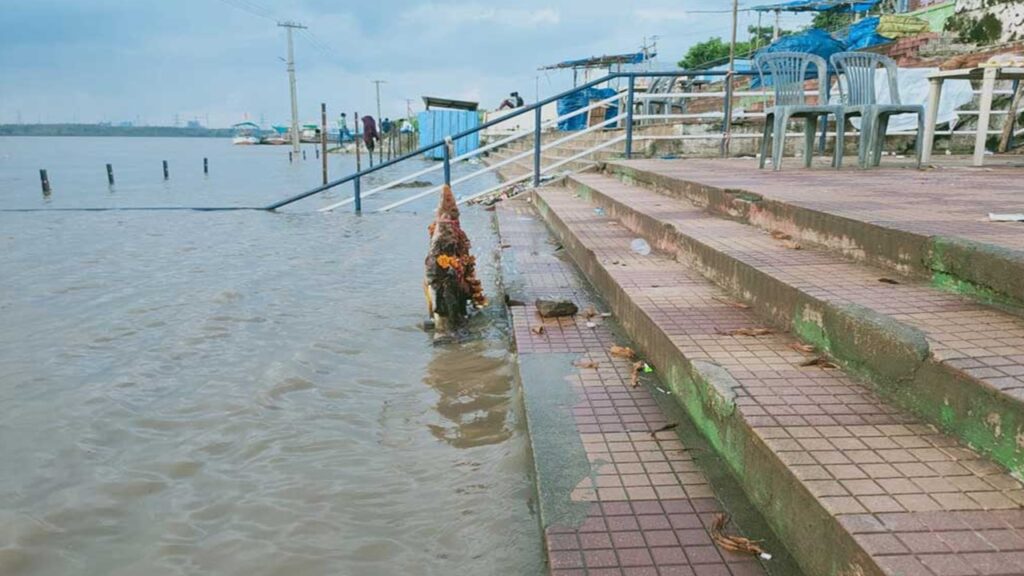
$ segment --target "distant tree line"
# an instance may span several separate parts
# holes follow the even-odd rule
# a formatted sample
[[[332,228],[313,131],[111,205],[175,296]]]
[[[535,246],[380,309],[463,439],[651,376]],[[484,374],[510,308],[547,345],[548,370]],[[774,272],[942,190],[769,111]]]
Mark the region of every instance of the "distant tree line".
[[[59,123],[57,124],[0,124],[0,136],[101,136],[124,137],[230,137],[234,134],[232,129],[220,129],[150,126],[141,127],[133,126],[117,126],[94,124],[81,124]]]

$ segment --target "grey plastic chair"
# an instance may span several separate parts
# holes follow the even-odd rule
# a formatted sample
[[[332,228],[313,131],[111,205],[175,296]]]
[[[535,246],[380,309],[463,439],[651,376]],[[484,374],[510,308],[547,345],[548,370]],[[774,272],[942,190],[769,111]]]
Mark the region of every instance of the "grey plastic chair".
[[[901,104],[898,90],[897,77],[898,68],[893,60],[883,55],[863,52],[842,52],[831,55],[830,61],[837,72],[845,81],[839,82],[843,105],[841,115],[836,121],[845,125],[846,117],[861,116],[861,132],[858,149],[858,161],[861,168],[879,165],[890,116],[906,113],[915,113],[918,117],[918,132],[915,140],[917,164],[920,168],[925,118],[923,105]],[[884,67],[888,79],[890,104],[877,103],[875,80],[878,66]],[[837,167],[842,165],[842,147],[837,145],[838,152]]]
[[[811,167],[816,129],[819,117],[825,117],[826,123],[829,113],[838,116],[840,107],[828,104],[828,74],[825,59],[812,54],[793,52],[760,53],[755,59],[763,85],[765,70],[770,74],[775,98],[774,105],[766,110],[765,125],[761,145],[759,167],[763,169],[771,140],[773,170],[781,169],[787,123],[790,119],[800,118],[805,120],[804,131],[805,138],[804,157],[805,167]],[[808,69],[812,65],[816,67],[820,87],[819,105],[807,105],[804,85]],[[837,163],[834,156],[833,164]]]

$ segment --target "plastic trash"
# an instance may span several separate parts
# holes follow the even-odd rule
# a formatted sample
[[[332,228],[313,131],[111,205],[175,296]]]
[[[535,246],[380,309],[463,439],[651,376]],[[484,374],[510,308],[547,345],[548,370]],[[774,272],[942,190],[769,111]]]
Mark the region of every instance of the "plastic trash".
[[[1024,213],[1016,213],[1018,214],[1010,213],[1003,214],[993,213],[989,213],[989,220],[996,222],[1024,222]]]
[[[595,207],[594,210],[595,214],[599,216],[604,216],[605,214],[605,210],[601,207]]]
[[[637,238],[632,241],[630,246],[632,250],[636,253],[642,256],[648,256],[651,252],[651,248],[647,241],[641,238]]]

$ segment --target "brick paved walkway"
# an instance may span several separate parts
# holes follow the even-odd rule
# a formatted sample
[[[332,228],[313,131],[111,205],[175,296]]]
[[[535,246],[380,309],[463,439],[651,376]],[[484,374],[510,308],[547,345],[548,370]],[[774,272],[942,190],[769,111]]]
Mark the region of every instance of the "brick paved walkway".
[[[541,320],[531,302],[538,297],[571,298],[582,308],[597,305],[582,287],[572,265],[555,256],[544,225],[524,203],[513,201],[499,204],[498,217],[505,259],[510,259],[523,286],[516,296],[530,303],[511,306],[516,345],[520,356],[577,353],[579,363],[596,362],[596,368],[578,367],[569,379],[577,398],[571,416],[593,473],[572,489],[571,500],[590,507],[584,521],[574,526],[555,523],[544,527],[551,573],[558,576],[585,575],[596,576],[739,576],[764,574],[762,567],[753,557],[720,550],[712,541],[708,527],[722,508],[703,473],[675,432],[665,431],[653,438],[650,432],[669,423],[647,386],[631,387],[631,361],[609,356],[608,349],[620,343],[600,316],[590,319],[596,326],[589,328],[585,317]],[[559,473],[538,463],[538,475]],[[544,333],[534,332],[543,325]]]
[[[685,201],[673,199],[639,187],[626,185],[616,178],[601,174],[579,174],[575,179],[611,198],[660,221],[673,224],[685,235],[719,253],[756,268],[787,286],[836,305],[856,304],[915,327],[926,335],[931,352],[937,360],[963,372],[991,391],[1024,400],[1024,319],[1014,315],[935,288],[924,282],[904,280],[895,285],[877,281],[890,275],[888,271],[868,265],[849,262],[828,251],[804,245],[798,251],[754,227],[715,217]],[[1024,236],[1024,226],[1017,234]]]
[[[781,171],[758,170],[756,159],[689,159],[684,161],[634,160],[620,164],[679,178],[699,180],[703,184],[731,190],[742,190],[795,205],[887,227],[930,236],[954,236],[1024,251],[1024,224],[988,222],[987,213],[1024,213],[1024,185],[1021,180],[1022,169],[1018,167],[995,166],[980,168],[944,167],[923,171],[894,167],[884,160],[882,168],[865,171],[852,166],[838,172],[822,166],[807,170],[790,167]],[[897,194],[900,202],[892,202]]]
[[[884,573],[907,576],[922,574],[1024,574],[1024,486],[997,465],[908,414],[885,403],[867,387],[840,371],[798,365],[808,357],[792,348],[793,338],[782,333],[755,337],[723,335],[730,328],[760,326],[762,322],[749,311],[725,304],[729,297],[694,270],[659,252],[642,257],[628,248],[635,234],[562,187],[539,189],[539,198],[553,211],[581,246],[573,257],[593,260],[690,361],[703,360],[722,366],[737,383],[736,413],[752,435],[771,450],[774,466],[785,469],[796,486],[802,486]]]

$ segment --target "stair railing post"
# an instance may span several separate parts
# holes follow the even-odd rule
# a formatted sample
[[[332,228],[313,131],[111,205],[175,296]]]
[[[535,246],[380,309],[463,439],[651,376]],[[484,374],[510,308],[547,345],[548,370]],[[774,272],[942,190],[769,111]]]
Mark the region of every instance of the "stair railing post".
[[[542,124],[541,113],[542,107],[538,106],[535,110],[535,119],[533,161],[533,187],[540,187],[541,156],[541,122]]]
[[[729,153],[729,142],[731,135],[731,122],[732,104],[733,82],[733,74],[731,71],[726,74],[725,79],[723,111],[722,139],[720,145],[720,157],[727,157]]]
[[[633,131],[634,99],[635,76],[631,74],[628,79],[628,83],[626,103],[625,150],[625,157],[630,160],[632,153]]]
[[[353,180],[354,192],[354,209],[357,214],[361,213],[361,182],[358,176]]]
[[[453,142],[450,136],[446,136],[443,148],[443,164],[444,184],[450,187],[451,183],[451,158]]]

